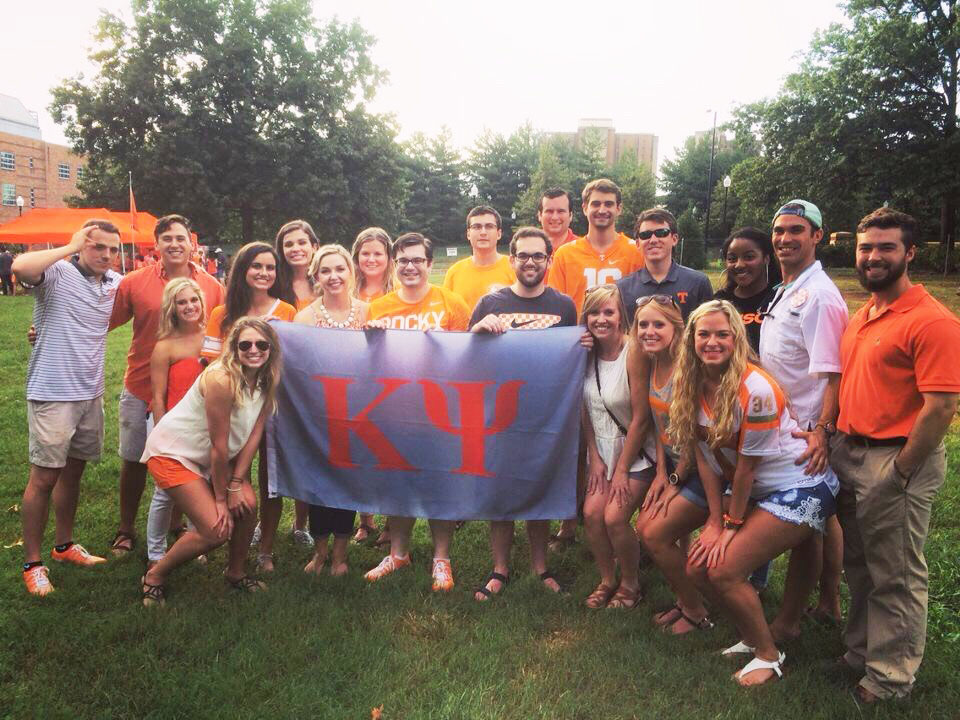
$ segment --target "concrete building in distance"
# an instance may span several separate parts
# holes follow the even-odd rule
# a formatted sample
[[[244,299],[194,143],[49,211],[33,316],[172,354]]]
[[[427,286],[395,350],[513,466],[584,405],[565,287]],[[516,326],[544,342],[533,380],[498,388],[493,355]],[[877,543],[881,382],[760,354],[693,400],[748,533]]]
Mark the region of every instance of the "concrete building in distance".
[[[82,177],[85,161],[64,146],[43,141],[36,113],[28,111],[19,99],[0,93],[0,224],[17,217],[20,211],[17,204],[17,197],[23,198],[22,212],[27,212],[34,207],[47,208],[66,207],[65,198],[78,193],[77,180]]]
[[[656,135],[645,133],[616,133],[612,118],[587,118],[579,120],[577,132],[549,132],[544,134],[548,138],[560,138],[571,142],[577,149],[594,148],[603,155],[608,166],[615,165],[624,155],[631,155],[637,159],[638,163],[647,167],[655,175],[657,170],[658,156],[658,139]]]
[[[718,128],[716,132],[716,139],[715,152],[719,152],[728,150],[732,148],[732,140],[727,137],[726,133]],[[706,141],[708,144],[713,142],[713,128],[705,130],[697,131],[692,134],[696,144]]]

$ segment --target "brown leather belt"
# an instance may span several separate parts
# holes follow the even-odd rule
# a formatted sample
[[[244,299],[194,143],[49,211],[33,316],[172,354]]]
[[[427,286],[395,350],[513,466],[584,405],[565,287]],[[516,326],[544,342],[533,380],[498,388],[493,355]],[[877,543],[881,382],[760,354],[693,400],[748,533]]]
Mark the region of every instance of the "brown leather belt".
[[[906,444],[908,438],[904,437],[880,438],[873,438],[857,435],[848,435],[847,438],[853,444],[863,447],[901,447]]]

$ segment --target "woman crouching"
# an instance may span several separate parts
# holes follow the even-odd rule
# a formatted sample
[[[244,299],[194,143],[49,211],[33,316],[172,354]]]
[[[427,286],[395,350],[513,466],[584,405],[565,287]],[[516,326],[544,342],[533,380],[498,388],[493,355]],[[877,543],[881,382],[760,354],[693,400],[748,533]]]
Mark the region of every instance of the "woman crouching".
[[[759,685],[781,676],[785,654],[778,649],[765,618],[760,599],[746,578],[752,570],[794,547],[793,559],[808,557],[817,551],[815,532],[824,533],[826,519],[834,513],[838,482],[831,469],[810,477],[794,461],[807,450],[805,441],[791,436],[799,427],[790,415],[783,392],[769,375],[748,360],[750,353],[744,325],[737,310],[727,301],[715,300],[703,304],[690,315],[676,367],[668,433],[673,444],[684,454],[694,453],[709,505],[709,518],[690,551],[687,570],[703,592],[726,610],[738,629],[742,641],[723,651],[724,656],[751,655],[755,657],[733,677],[743,686]],[[810,578],[799,578],[791,567],[790,580],[810,583]],[[718,490],[728,482],[731,488],[721,501]]]
[[[250,466],[259,446],[266,420],[274,407],[274,397],[281,373],[281,357],[276,332],[263,320],[244,316],[235,322],[225,342],[222,355],[203,372],[180,402],[163,417],[149,436],[141,462],[145,462],[158,487],[165,489],[190,519],[197,530],[185,532],[167,552],[142,578],[142,601],[145,606],[161,604],[165,601],[165,581],[171,570],[229,541],[229,560],[224,576],[234,589],[250,592],[266,589],[264,584],[248,576],[245,567],[247,551],[256,521],[256,496],[250,484]]]

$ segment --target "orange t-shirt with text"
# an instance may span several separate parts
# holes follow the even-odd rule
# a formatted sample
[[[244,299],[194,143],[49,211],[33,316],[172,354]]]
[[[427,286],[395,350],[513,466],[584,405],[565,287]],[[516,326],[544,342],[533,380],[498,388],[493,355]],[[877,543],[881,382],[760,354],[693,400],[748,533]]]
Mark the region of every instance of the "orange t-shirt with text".
[[[391,329],[467,331],[469,322],[470,312],[465,301],[456,293],[438,286],[430,285],[428,293],[417,303],[412,304],[404,302],[395,290],[372,302],[369,309],[369,320],[385,318],[390,320]]]
[[[643,252],[626,236],[620,232],[613,244],[603,253],[596,252],[585,237],[578,237],[575,241],[563,245],[556,253],[550,269],[547,284],[558,291],[567,295],[573,299],[579,317],[586,292],[591,288],[608,283],[613,283],[643,267]]]
[[[462,297],[471,312],[482,297],[488,293],[511,285],[517,278],[507,256],[500,256],[494,264],[487,266],[477,266],[472,256],[458,261],[448,268],[444,277],[443,287],[454,292]]]

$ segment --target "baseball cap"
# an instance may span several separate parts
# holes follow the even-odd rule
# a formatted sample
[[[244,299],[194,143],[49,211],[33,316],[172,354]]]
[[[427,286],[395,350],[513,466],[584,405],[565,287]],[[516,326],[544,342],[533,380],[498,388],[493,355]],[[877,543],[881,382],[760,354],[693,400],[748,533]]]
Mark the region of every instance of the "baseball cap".
[[[786,203],[779,208],[774,215],[773,220],[774,222],[778,216],[785,215],[793,215],[804,218],[811,222],[815,229],[822,229],[822,216],[818,207],[807,201],[800,199],[795,199]]]

